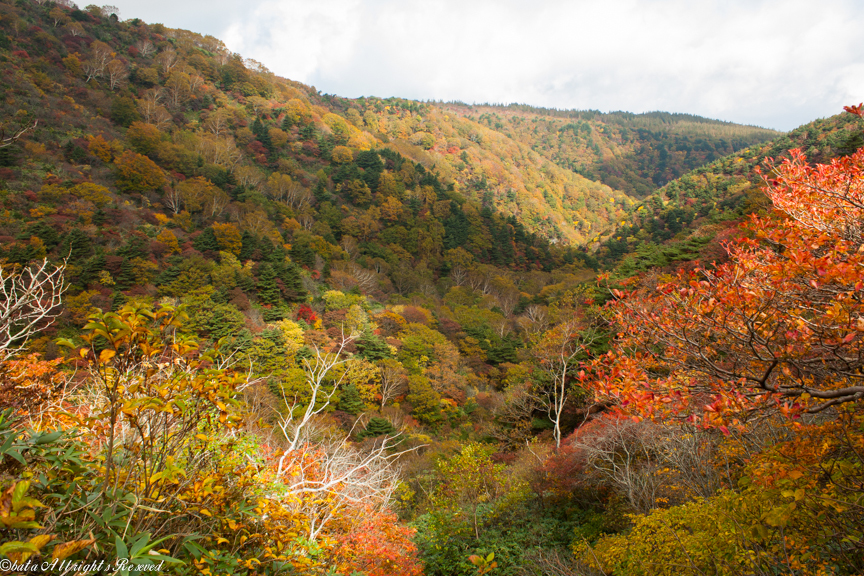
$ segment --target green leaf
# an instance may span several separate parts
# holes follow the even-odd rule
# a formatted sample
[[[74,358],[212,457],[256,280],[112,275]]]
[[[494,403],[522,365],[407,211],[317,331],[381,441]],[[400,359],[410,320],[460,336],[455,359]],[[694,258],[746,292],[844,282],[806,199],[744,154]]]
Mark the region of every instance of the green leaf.
[[[128,550],[127,546],[119,536],[115,536],[115,547],[117,555],[117,558],[129,558]]]
[[[16,522],[11,524],[10,528],[17,529],[40,529],[41,525],[37,522],[33,521],[24,521],[22,522]]]
[[[36,445],[48,444],[54,442],[63,436],[64,432],[62,430],[58,430],[50,433],[44,433],[37,437],[35,441]]]
[[[7,555],[10,553],[39,553],[38,549],[34,544],[17,541],[13,541],[0,545],[0,554]]]
[[[30,483],[29,481],[21,481],[16,484],[13,490],[11,495],[13,504],[20,502],[27,490],[29,489]]]

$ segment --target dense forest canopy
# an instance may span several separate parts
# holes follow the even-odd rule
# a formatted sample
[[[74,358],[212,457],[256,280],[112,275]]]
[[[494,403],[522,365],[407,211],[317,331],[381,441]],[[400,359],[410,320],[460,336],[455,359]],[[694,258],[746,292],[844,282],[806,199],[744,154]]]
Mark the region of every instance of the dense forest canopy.
[[[0,1],[0,558],[93,573],[118,562],[171,574],[518,575],[742,574],[851,575],[864,571],[864,421],[862,417],[862,180],[864,129],[860,106],[785,134],[682,114],[579,111],[374,98],[345,99],[278,76],[209,36],[118,17],[115,7],[26,0]]]

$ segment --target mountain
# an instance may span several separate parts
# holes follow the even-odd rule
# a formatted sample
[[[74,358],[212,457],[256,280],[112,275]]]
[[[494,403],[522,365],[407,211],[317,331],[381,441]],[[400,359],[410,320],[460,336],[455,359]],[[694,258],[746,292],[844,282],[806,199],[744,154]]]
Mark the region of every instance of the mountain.
[[[523,144],[562,167],[636,197],[642,197],[689,171],[739,150],[775,139],[781,135],[776,131],[704,118],[695,115],[660,112],[637,114],[622,112],[602,113],[598,111],[558,110],[513,104],[506,106],[450,104],[441,105],[445,110],[492,128]]]
[[[598,244],[595,254],[608,268],[621,264],[620,275],[625,277],[655,266],[665,266],[695,259],[710,261],[723,258],[723,252],[718,243],[732,234],[743,217],[766,209],[769,203],[762,191],[763,176],[755,170],[771,158],[779,162],[788,157],[791,149],[801,149],[811,163],[826,163],[833,159],[851,154],[863,145],[862,120],[854,115],[844,113],[808,123],[771,141],[745,148],[691,171],[668,183],[632,208],[630,214],[609,238]]]
[[[684,115],[587,112],[423,102],[394,98],[343,99],[270,73],[262,64],[231,53],[218,39],[137,20],[119,22],[111,6],[78,8],[67,2],[0,0],[0,271],[5,311],[0,317],[0,555],[17,562],[39,557],[93,563],[126,559],[173,574],[328,574],[433,576],[667,573],[670,565],[696,573],[773,573],[786,562],[794,573],[860,574],[861,411],[848,410],[823,393],[832,381],[850,402],[861,395],[854,386],[861,342],[859,240],[792,235],[794,251],[760,245],[753,282],[710,299],[710,283],[671,270],[689,261],[722,264],[722,241],[738,235],[741,218],[767,208],[754,168],[765,158],[799,145],[823,162],[861,146],[860,120],[847,116],[818,121],[786,135]],[[784,370],[737,336],[753,329],[775,336]],[[799,411],[812,386],[826,403],[817,419]],[[792,400],[749,405],[765,414],[751,424],[747,400],[779,392]],[[739,378],[726,368],[768,363],[762,379]],[[629,288],[606,290],[594,281],[601,266]],[[794,295],[768,315],[752,301]],[[782,238],[795,224],[777,217],[769,238]],[[659,277],[674,278],[681,290],[653,291]],[[767,277],[789,288],[756,292]],[[771,411],[802,416],[791,427]],[[727,383],[736,394],[709,399]],[[802,367],[817,376],[795,383]],[[779,317],[783,329],[760,330]],[[666,309],[649,307],[668,296]]]

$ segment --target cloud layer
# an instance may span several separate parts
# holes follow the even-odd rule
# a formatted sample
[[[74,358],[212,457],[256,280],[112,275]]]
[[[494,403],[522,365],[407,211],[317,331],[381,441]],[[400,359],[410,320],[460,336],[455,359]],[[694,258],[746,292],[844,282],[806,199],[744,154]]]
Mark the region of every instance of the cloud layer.
[[[365,95],[503,103],[518,102],[561,108],[683,112],[786,130],[816,118],[838,113],[843,105],[864,100],[864,7],[855,1],[765,0],[732,1],[634,0],[521,2],[504,0],[374,0],[261,0],[243,5],[219,1],[172,3],[163,0],[129,1],[119,3],[124,18],[138,17],[221,37],[234,50],[260,61],[278,74],[316,86],[320,91],[351,97]]]

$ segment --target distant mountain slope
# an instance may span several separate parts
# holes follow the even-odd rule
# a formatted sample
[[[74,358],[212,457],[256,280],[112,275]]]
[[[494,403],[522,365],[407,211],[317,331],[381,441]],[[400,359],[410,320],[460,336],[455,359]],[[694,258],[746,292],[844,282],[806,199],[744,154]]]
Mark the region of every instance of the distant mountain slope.
[[[762,178],[754,170],[768,158],[783,159],[790,149],[801,148],[811,163],[827,163],[834,158],[850,154],[864,145],[864,121],[850,114],[843,113],[806,124],[770,142],[746,148],[694,170],[670,182],[635,207],[622,226],[599,247],[597,255],[608,266],[622,265],[621,274],[625,275],[652,267],[698,258],[703,246],[710,246],[702,257],[710,259],[723,256],[712,239],[725,237],[729,228],[741,218],[768,206],[768,198],[761,192]]]
[[[363,121],[358,124],[371,132],[389,147],[435,171],[445,185],[452,184],[457,192],[509,216],[515,216],[528,229],[542,234],[554,242],[582,243],[591,236],[608,231],[632,203],[623,193],[557,166],[525,145],[492,128],[455,114],[442,107],[394,98],[384,100],[375,98],[353,100],[330,98],[327,103],[349,117],[356,113],[362,114]]]
[[[498,106],[453,104],[441,105],[446,110],[494,129],[523,144],[562,167],[576,172],[633,196],[645,196],[659,187],[693,169],[741,149],[777,138],[781,133],[772,130],[709,119],[693,115],[656,112],[637,114],[623,112],[601,113],[597,111],[557,110],[520,105]]]
[[[623,194],[563,168],[497,131],[432,105],[397,99],[346,99],[320,94],[307,85],[276,77],[259,63],[231,54],[218,39],[137,21],[118,22],[95,12],[61,7],[28,7],[0,2],[4,75],[0,80],[10,97],[0,104],[0,111],[7,120],[25,114],[41,122],[33,136],[38,140],[53,135],[46,143],[103,131],[114,138],[134,119],[155,125],[171,136],[172,144],[195,152],[194,138],[207,133],[230,139],[242,160],[216,162],[229,173],[246,164],[291,175],[306,188],[316,185],[317,171],[330,163],[332,147],[343,145],[354,151],[387,147],[433,171],[444,185],[460,196],[517,219],[528,230],[553,242],[580,243],[596,233],[608,232],[630,204]],[[251,132],[256,118],[262,131],[281,130],[275,148],[264,135]],[[214,129],[212,115],[224,115]],[[165,169],[172,163],[156,161]],[[263,160],[258,145],[266,148]]]
[[[569,245],[606,229],[625,214],[629,200],[622,194],[562,169],[515,142],[470,120],[452,119],[433,107],[410,101],[347,100],[318,94],[313,88],[274,76],[259,63],[231,54],[218,39],[136,20],[121,22],[94,5],[85,10],[46,4],[0,2],[0,120],[5,137],[23,134],[0,148],[0,235],[5,263],[22,264],[40,258],[69,259],[70,296],[77,307],[67,321],[79,323],[91,306],[114,309],[131,296],[181,298],[211,286],[215,302],[251,314],[273,308],[265,320],[279,318],[281,307],[302,301],[324,281],[343,290],[356,289],[379,298],[448,289],[454,268],[473,277],[487,293],[494,278],[516,272],[545,271],[591,259]]]

